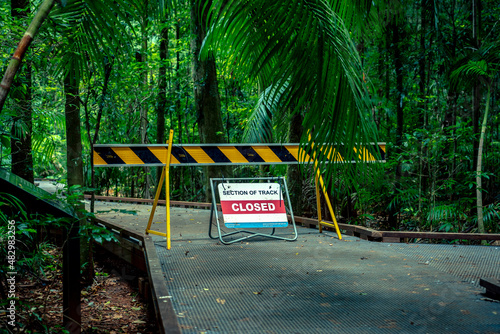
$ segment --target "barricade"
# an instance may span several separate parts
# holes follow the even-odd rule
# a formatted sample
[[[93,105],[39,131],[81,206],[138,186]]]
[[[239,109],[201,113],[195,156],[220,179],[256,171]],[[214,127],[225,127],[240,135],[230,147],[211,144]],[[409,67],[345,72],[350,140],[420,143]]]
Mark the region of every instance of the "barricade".
[[[167,249],[171,249],[170,212],[170,197],[169,172],[170,166],[248,165],[293,164],[314,164],[319,232],[322,233],[322,226],[333,227],[341,240],[342,238],[328,194],[315,157],[311,157],[304,152],[299,152],[300,144],[187,144],[183,145],[173,144],[173,130],[171,130],[167,144],[113,144],[109,145],[97,144],[93,147],[93,167],[106,167],[163,166],[162,172],[145,234],[153,234],[167,237]],[[164,181],[166,188],[166,233],[150,230]],[[362,161],[371,162],[383,162],[385,158],[385,143],[373,143],[379,153],[379,160],[370,154],[367,149],[362,147],[353,149]],[[239,230],[233,232],[221,234],[220,224],[217,218],[219,238],[222,243],[227,244],[234,242],[222,239],[238,233],[246,233],[251,234],[236,240],[240,241],[257,236],[274,237],[274,233],[268,234],[251,231]],[[332,159],[331,163],[345,160],[332,145],[322,144],[321,148],[327,158]],[[320,189],[323,193],[334,224],[328,223],[322,220],[320,200]],[[291,241],[296,240],[296,230],[294,218],[292,214],[295,237],[283,239]],[[208,234],[211,238],[212,216]],[[212,202],[212,210],[216,210],[217,205]],[[288,209],[292,212],[291,205],[287,203]],[[211,182],[212,192],[216,193]],[[286,181],[282,182],[286,189]],[[219,179],[213,179],[216,183]]]

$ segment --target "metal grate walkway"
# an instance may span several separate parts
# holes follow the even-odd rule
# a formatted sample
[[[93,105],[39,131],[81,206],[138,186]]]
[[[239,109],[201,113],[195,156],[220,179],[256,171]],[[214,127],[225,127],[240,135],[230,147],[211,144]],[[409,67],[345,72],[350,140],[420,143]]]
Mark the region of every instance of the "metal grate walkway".
[[[500,247],[374,243],[347,236],[340,240],[332,233],[319,234],[316,230],[299,227],[299,238],[295,243],[266,239],[257,239],[228,246],[221,245],[207,236],[208,210],[176,209],[175,214],[179,219],[174,227],[177,237],[173,238],[171,250],[166,250],[163,242],[157,241],[156,246],[176,313],[184,333],[500,333],[500,303],[484,301],[478,282],[479,277],[500,277]]]

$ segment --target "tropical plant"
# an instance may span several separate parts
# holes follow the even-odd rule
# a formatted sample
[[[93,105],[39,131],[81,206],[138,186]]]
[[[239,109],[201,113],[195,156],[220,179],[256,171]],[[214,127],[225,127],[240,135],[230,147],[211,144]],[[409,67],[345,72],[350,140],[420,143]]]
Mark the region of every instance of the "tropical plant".
[[[452,82],[455,85],[474,82],[477,80],[486,86],[487,92],[485,107],[481,129],[479,145],[477,156],[476,175],[477,216],[477,220],[478,228],[481,233],[485,233],[483,209],[483,199],[482,195],[483,191],[482,183],[483,177],[483,168],[482,164],[484,143],[490,106],[492,83],[500,68],[500,45],[496,44],[484,46],[472,54],[464,60],[465,63],[454,71],[451,76]]]
[[[302,136],[303,151],[319,161],[318,168],[325,169],[327,179],[332,178],[339,166],[346,167],[347,163],[325,164],[328,158],[332,159],[334,154],[340,154],[345,162],[360,161],[361,157],[355,153],[354,147],[364,147],[374,155],[378,155],[368,143],[376,141],[377,137],[371,115],[371,106],[360,58],[345,22],[351,23],[358,13],[365,18],[366,7],[354,5],[347,1],[322,1],[318,0],[304,1],[214,1],[210,10],[210,29],[206,38],[203,57],[211,50],[223,50],[229,54],[238,55],[234,60],[240,72],[254,79],[264,88],[260,105],[256,110],[262,115],[272,109],[284,116],[289,109],[293,114],[306,110],[303,125],[305,130]],[[265,126],[256,137],[268,138],[269,126]],[[323,145],[314,145],[314,143],[334,145],[337,150],[325,150]],[[353,174],[344,171],[344,176],[353,181]]]

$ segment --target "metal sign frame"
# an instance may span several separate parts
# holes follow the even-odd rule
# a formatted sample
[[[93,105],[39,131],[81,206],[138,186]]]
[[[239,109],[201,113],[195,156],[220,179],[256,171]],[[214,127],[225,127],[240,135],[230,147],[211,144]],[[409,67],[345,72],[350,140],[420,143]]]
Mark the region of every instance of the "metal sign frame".
[[[285,177],[263,177],[261,178],[211,178],[210,183],[212,195],[212,204],[211,208],[209,229],[208,234],[211,239],[218,239],[223,244],[227,245],[231,244],[259,236],[264,237],[288,241],[293,241],[297,240],[298,235],[290,200]],[[291,223],[293,227],[293,236],[292,238],[275,235],[276,227],[272,229],[271,233],[263,233],[251,230],[243,229],[238,229],[232,232],[224,233],[221,228],[221,222],[224,217],[219,217],[219,212],[217,202],[218,194],[215,190],[218,184],[223,183],[221,184],[242,183],[238,181],[254,181],[255,183],[263,181],[268,181],[265,183],[279,183],[282,190],[284,190],[284,203],[286,212],[291,218]],[[212,234],[212,229],[214,214],[214,212],[218,235],[214,236]],[[245,233],[249,235],[227,241],[227,237],[233,236],[241,233]],[[256,228],[256,230],[261,230],[261,228]]]

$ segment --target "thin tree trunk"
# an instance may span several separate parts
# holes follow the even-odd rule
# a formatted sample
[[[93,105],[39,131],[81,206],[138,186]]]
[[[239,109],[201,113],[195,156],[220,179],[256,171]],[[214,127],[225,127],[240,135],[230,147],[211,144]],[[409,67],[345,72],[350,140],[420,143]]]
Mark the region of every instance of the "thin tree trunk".
[[[478,144],[479,126],[480,111],[481,93],[480,95],[481,88],[481,84],[478,78],[475,83],[472,94],[473,106],[473,113],[472,117],[473,127],[473,153],[474,151],[473,160],[473,166],[477,166],[478,149],[479,143]],[[474,45],[476,49],[479,49],[481,44],[480,39],[481,17],[481,0],[472,0],[472,36]]]
[[[180,50],[179,46],[180,38],[180,24],[177,22],[175,26],[176,36],[176,44],[177,42],[176,51],[176,71],[175,94],[176,110],[177,116],[178,134],[179,142],[183,144],[183,131],[181,107],[181,84],[180,61]]]
[[[473,164],[476,168],[476,178],[477,206],[476,206],[478,221],[478,229],[484,231],[482,203],[482,190],[480,170],[482,162],[482,147],[480,152],[478,139],[479,131],[480,133],[479,126],[481,91],[481,84],[479,79],[477,78],[472,92],[473,110],[472,118],[473,126]],[[481,20],[481,0],[472,0],[472,37],[476,48],[479,49],[481,44],[480,38]]]
[[[15,96],[13,96],[16,112],[18,116],[14,117],[14,123],[12,129],[11,150],[12,172],[33,184],[34,180],[33,161],[31,144],[32,142],[32,87],[31,78],[32,72],[31,63],[27,62],[22,72],[18,75],[16,80],[13,84],[20,87],[25,86],[26,90],[20,89],[15,91]],[[29,13],[29,0],[11,0],[11,16],[14,18],[26,19]]]
[[[476,170],[476,184],[477,206],[477,211],[478,229],[480,233],[485,233],[483,210],[482,185],[482,156],[484,144],[485,134],[486,133],[487,121],[489,110],[491,91],[491,85],[489,85],[487,95],[485,112],[483,118],[478,149],[477,163]]]
[[[181,85],[180,60],[181,60],[179,42],[180,44],[180,24],[177,19],[175,26],[176,51],[175,84],[174,82],[175,98],[175,111],[177,119],[177,133],[178,143],[183,143],[183,129],[182,118],[183,114],[181,110],[181,96],[182,98]],[[173,189],[178,189],[180,190],[183,184],[185,168],[175,168],[176,177],[174,179]],[[171,120],[171,121],[173,125],[173,120]],[[183,193],[182,191],[179,193]]]
[[[419,114],[417,128],[424,129],[425,115],[427,106],[426,99],[426,68],[427,64],[426,49],[426,36],[428,24],[428,12],[427,10],[428,0],[421,0],[420,16],[421,16],[420,46],[419,69],[419,93],[418,112]],[[418,172],[419,185],[419,189],[418,212],[421,212],[422,208],[423,193],[427,189],[426,178],[423,171],[427,168],[425,159],[423,159],[425,147],[423,140],[420,145],[419,174]]]
[[[169,36],[168,37],[169,29],[165,26],[161,29],[160,52],[160,61],[161,63],[159,69],[159,89],[157,101],[158,101],[156,113],[157,113],[157,136],[156,140],[157,144],[161,144],[165,143],[165,113],[167,101],[166,95],[167,87],[167,82],[166,78],[167,72],[168,50]],[[157,187],[162,187],[159,183],[163,167],[156,167],[156,181]],[[166,25],[166,20],[164,20],[163,25]]]
[[[385,66],[384,79],[384,96],[387,103],[390,99],[390,90],[391,86],[390,77],[390,71],[388,67],[389,66]],[[385,52],[385,61],[387,65],[392,61],[389,50],[391,44],[391,40],[390,25],[386,25],[386,31],[385,48],[388,52]],[[387,138],[391,138],[391,134],[390,117],[390,113],[386,111],[386,125],[387,127],[386,132]]]
[[[2,80],[0,84],[0,113],[2,112],[6,99],[16,73],[20,66],[23,58],[26,52],[37,33],[38,33],[39,29],[51,10],[55,3],[55,0],[46,0],[40,5],[39,9],[17,47],[11,60],[10,61]]]
[[[403,68],[402,55],[400,47],[401,38],[400,25],[396,22],[391,23],[392,31],[392,45],[396,76],[396,112],[397,116],[396,133],[396,154],[399,155],[402,153],[403,134],[403,109]],[[396,165],[395,176],[394,193],[396,197],[400,186],[399,183],[402,175],[401,170],[401,166],[399,163]],[[398,228],[398,220],[396,214],[398,208],[393,208],[389,214],[389,226],[394,229]]]
[[[450,89],[448,95],[448,101],[451,117],[451,135],[454,139],[456,130],[455,128],[456,122],[457,107],[458,95],[455,89]],[[455,61],[458,38],[455,21],[456,0],[453,0],[452,3],[450,22],[452,22],[452,34],[451,53],[451,57],[453,61]],[[453,139],[451,151],[452,155],[450,178],[454,178],[455,174],[456,158],[457,145],[457,141]],[[450,194],[450,201],[454,200],[453,196],[454,195]]]
[[[66,99],[65,105],[66,127],[67,153],[67,179],[69,187],[76,185],[83,186],[83,172],[82,149],[80,118],[80,108],[79,89],[78,85],[79,81],[74,75],[74,71],[70,71],[64,80],[64,91]]]
[[[148,15],[147,9],[148,7],[148,1],[145,1],[143,5],[144,7],[144,11],[142,16],[141,33],[142,40],[141,53],[141,60],[143,68],[142,71],[143,82],[142,85],[144,91],[148,91],[148,74],[146,62],[147,62],[147,53],[148,41],[147,37]],[[148,144],[149,142],[147,135],[148,127],[148,106],[146,101],[142,101],[140,108],[140,136],[141,144]],[[150,167],[143,167],[144,175],[144,187],[143,198],[148,199],[151,197],[150,192]]]
[[[94,145],[97,141],[99,132],[100,124],[104,107],[104,103],[107,92],[108,85],[111,72],[112,68],[112,64],[106,57],[104,66],[105,70],[105,74],[102,93],[99,105],[98,113],[97,115],[95,132],[93,137],[91,136],[90,121],[90,114],[86,103],[84,103],[85,117],[85,122],[87,133],[87,137],[90,144],[90,149],[91,183],[91,191],[90,212],[94,213],[95,201],[95,190],[96,185],[95,180],[94,159],[93,153]]]

